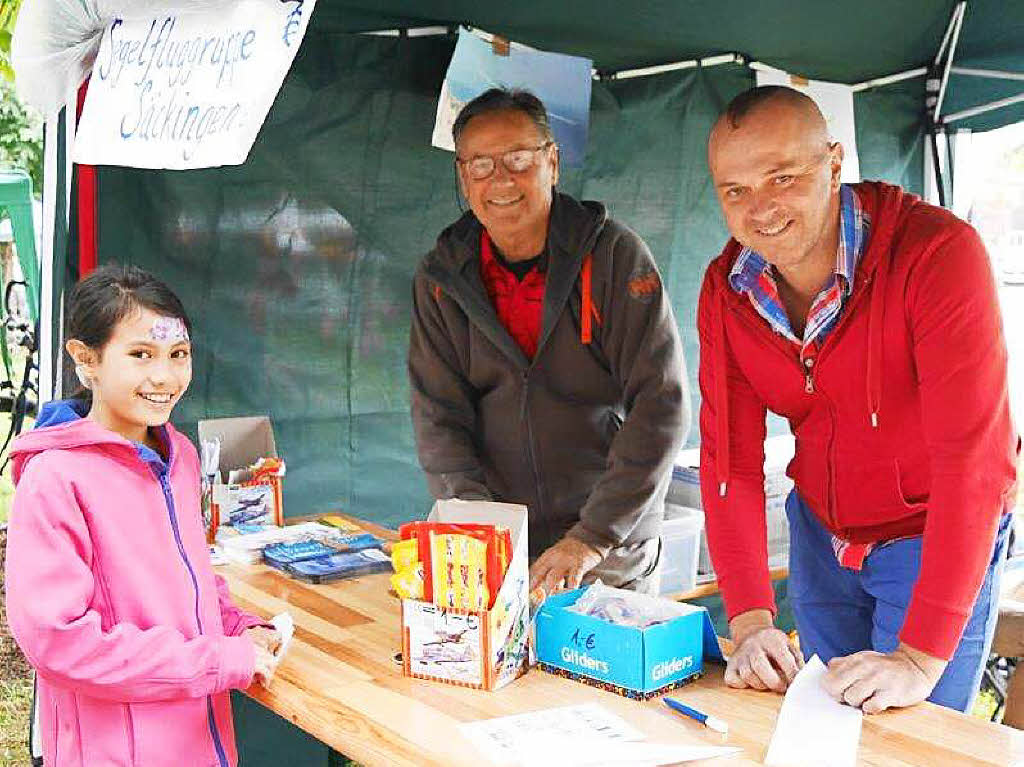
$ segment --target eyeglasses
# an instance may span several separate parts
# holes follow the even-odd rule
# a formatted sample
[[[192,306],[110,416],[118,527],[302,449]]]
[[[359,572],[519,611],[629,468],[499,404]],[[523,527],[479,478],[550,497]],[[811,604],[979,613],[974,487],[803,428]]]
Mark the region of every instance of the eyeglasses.
[[[476,181],[484,180],[492,175],[496,168],[495,156],[499,158],[504,166],[510,173],[519,174],[528,171],[535,163],[536,153],[550,147],[554,142],[548,141],[536,147],[510,150],[499,155],[478,155],[468,160],[456,158],[456,163],[466,167],[470,178]]]

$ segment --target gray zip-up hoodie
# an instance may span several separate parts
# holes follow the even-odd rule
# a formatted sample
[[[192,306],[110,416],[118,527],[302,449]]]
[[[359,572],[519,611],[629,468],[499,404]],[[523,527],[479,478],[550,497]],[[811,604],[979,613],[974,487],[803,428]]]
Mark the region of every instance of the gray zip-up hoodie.
[[[480,221],[470,212],[443,231],[415,275],[409,361],[412,412],[420,462],[435,498],[491,499],[525,504],[529,510],[530,557],[538,555],[568,533],[606,553],[612,548],[659,536],[663,518],[663,501],[675,455],[685,438],[691,416],[682,350],[673,313],[649,250],[637,234],[608,217],[603,205],[554,193],[547,243],[547,270],[540,337],[535,358],[529,361],[498,319],[480,275]],[[583,323],[583,306],[589,302],[591,321]]]

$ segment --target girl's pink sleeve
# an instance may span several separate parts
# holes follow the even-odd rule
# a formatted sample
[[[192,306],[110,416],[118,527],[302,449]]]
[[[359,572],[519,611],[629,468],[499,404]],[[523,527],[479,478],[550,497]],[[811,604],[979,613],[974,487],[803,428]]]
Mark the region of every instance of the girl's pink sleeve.
[[[222,576],[216,574],[215,578],[221,615],[225,634],[232,637],[241,635],[248,628],[259,626],[273,628],[271,624],[261,617],[244,611],[235,605],[232,600],[226,582]]]
[[[57,685],[97,698],[126,702],[143,702],[189,697],[201,697],[228,689],[248,687],[253,677],[255,656],[252,641],[243,636],[201,636],[190,639],[170,626],[141,627],[130,623],[116,623],[105,628],[100,614],[92,605],[97,585],[91,568],[92,542],[70,480],[61,475],[60,466],[52,454],[44,453],[33,458],[20,479],[9,527],[5,581],[7,612],[12,635],[40,676]]]

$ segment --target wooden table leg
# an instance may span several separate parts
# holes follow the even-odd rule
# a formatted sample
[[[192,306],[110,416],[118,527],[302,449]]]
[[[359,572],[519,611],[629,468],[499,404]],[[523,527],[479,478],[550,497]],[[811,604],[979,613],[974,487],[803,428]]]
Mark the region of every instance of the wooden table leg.
[[[1008,682],[1005,707],[1002,723],[1018,729],[1024,729],[1024,674],[1019,667],[1013,673]]]

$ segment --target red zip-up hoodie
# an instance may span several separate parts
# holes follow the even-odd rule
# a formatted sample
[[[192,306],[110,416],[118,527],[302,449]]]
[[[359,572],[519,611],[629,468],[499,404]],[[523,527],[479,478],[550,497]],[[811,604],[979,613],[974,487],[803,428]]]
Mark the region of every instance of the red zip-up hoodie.
[[[773,332],[744,296],[731,288],[727,277],[741,246],[733,239],[707,269],[699,303],[701,415],[701,482],[710,550],[729,618],[755,608],[775,609],[767,566],[763,471],[766,408],[787,418],[796,440],[796,453],[787,470],[804,500],[827,529],[852,542],[876,542],[923,533],[922,566],[899,638],[910,646],[946,660],[954,653],[991,559],[998,520],[1012,494],[1019,443],[1010,419],[1006,376],[1007,358],[996,290],[987,254],[975,230],[948,212],[888,184],[869,182],[854,186],[873,226],[841,318],[817,354],[801,364],[797,346]]]

